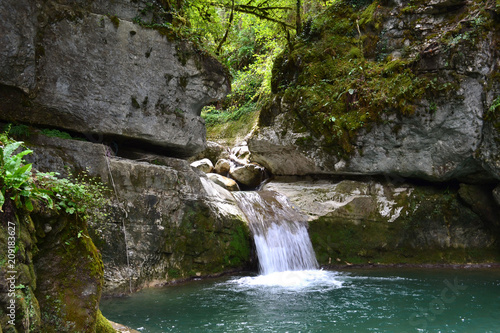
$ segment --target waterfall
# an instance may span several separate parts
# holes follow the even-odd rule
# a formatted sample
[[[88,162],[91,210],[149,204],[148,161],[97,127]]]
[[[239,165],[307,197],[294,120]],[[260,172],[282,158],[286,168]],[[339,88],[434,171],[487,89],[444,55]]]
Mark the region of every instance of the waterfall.
[[[250,229],[254,237],[261,274],[265,275],[276,272],[307,270],[317,269],[318,265],[307,230],[307,218],[294,208],[285,196],[273,191],[260,191],[258,192],[232,192],[239,206],[248,219]]]

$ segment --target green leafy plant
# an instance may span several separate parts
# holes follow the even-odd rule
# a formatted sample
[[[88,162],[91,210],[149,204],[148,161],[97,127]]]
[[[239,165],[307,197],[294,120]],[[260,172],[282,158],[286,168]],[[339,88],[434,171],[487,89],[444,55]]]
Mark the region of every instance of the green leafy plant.
[[[25,148],[22,141],[16,141],[9,138],[7,133],[1,133],[0,138],[0,212],[7,197],[12,199],[18,208],[24,207],[29,211],[33,210],[33,200],[42,200],[50,207],[71,214],[79,215],[83,220],[92,217],[102,218],[106,216],[105,210],[108,200],[105,195],[108,191],[107,187],[98,180],[89,177],[88,172],[84,171],[72,179],[64,178],[58,178],[59,173],[53,172],[43,173],[39,172],[33,173],[31,163],[26,163],[23,157],[32,153],[32,150]]]
[[[488,112],[493,113],[497,110],[500,109],[500,96],[498,96],[492,103],[489,109],[488,108]]]
[[[33,196],[51,201],[47,194],[43,191],[33,191],[33,185],[30,179],[32,166],[31,164],[25,162],[23,157],[33,152],[28,149],[22,149],[23,142],[9,139],[6,133],[0,134],[0,185],[1,189],[0,194],[0,212],[7,197],[10,197],[15,203],[19,207],[24,204],[27,210],[31,211],[33,208],[31,200]]]
[[[99,181],[89,176],[87,170],[72,179],[64,178],[58,178],[58,173],[54,172],[42,173],[38,172],[36,175],[37,181],[44,188],[53,194],[55,209],[64,211],[69,214],[74,214],[78,215],[84,219],[87,219],[92,216],[105,217],[106,215],[103,211],[108,202],[105,194],[109,191],[106,186]]]
[[[19,125],[12,124],[8,124],[5,128],[4,130],[9,132],[10,135],[14,137],[19,138],[23,137],[25,138],[29,138],[31,134],[30,127],[26,125],[21,124]]]

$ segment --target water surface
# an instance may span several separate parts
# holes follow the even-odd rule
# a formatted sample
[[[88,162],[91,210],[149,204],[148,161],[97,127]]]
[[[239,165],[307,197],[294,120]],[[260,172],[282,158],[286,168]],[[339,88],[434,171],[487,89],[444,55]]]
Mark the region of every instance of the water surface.
[[[103,300],[101,304],[102,312],[107,318],[143,332],[461,332],[500,332],[500,270],[371,269],[339,272],[317,270],[275,273],[264,276],[237,276],[193,282],[162,288],[144,290],[129,297]]]

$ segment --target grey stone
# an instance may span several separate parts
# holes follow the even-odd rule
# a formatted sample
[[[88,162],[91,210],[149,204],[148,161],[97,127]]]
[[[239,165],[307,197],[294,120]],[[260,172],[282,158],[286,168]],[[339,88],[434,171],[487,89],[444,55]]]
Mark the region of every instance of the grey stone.
[[[230,177],[234,179],[238,182],[246,186],[251,187],[257,187],[264,179],[264,168],[256,163],[251,163],[240,166],[233,165],[230,169],[229,173]]]
[[[190,161],[194,161],[202,159],[207,158],[215,165],[219,159],[229,159],[229,148],[216,142],[211,141],[207,141],[207,145],[205,150],[195,156],[188,159]]]
[[[27,92],[34,88],[35,80],[35,42],[37,18],[37,13],[36,6],[34,1],[24,0],[16,1],[6,0],[0,2],[0,11],[2,19],[0,22],[0,31],[2,31],[0,38],[0,84],[15,86]]]
[[[213,171],[214,167],[211,161],[210,160],[205,158],[201,160],[193,162],[189,165],[192,165],[190,166],[196,168],[201,171],[205,173],[210,173]]]
[[[235,161],[241,164],[245,164],[249,162],[250,152],[246,142],[241,145],[236,146],[231,149],[230,154],[230,158]]]
[[[202,151],[206,145],[204,121],[200,117],[201,108],[206,104],[224,97],[229,92],[229,82],[222,67],[213,57],[199,53],[191,43],[180,41],[170,41],[156,30],[143,28],[129,21],[120,19],[117,27],[108,16],[88,12],[73,6],[58,5],[51,1],[43,4],[38,26],[33,26],[34,15],[27,20],[26,28],[20,23],[23,13],[8,0],[8,5],[2,5],[3,29],[10,32],[2,41],[5,47],[0,55],[7,65],[0,70],[0,82],[24,90],[27,94],[3,89],[4,96],[9,102],[0,107],[0,118],[5,120],[52,126],[83,133],[92,133],[110,136],[122,141],[135,140],[165,148],[171,155],[190,156]],[[34,61],[35,47],[38,51],[36,65]],[[38,32],[37,45],[32,42]]]
[[[33,164],[36,169],[40,171],[46,171],[57,172],[63,177],[67,177],[85,170],[88,170],[91,174],[98,175],[105,184],[109,179],[109,174],[106,159],[103,157],[112,155],[111,151],[106,145],[82,141],[48,137],[41,134],[36,134],[31,136],[27,144],[35,153],[26,156],[25,160]]]
[[[499,206],[500,206],[500,186],[497,186],[493,191],[493,195],[494,199]]]
[[[476,185],[464,184],[460,184],[459,188],[458,193],[460,197],[470,208],[474,212],[484,220],[496,226],[500,226],[500,219],[498,218],[500,215],[500,209],[496,206],[494,196],[492,199],[491,190],[487,187]]]
[[[341,148],[328,146],[323,137],[315,137],[311,129],[306,129],[294,115],[293,108],[298,106],[289,104],[279,93],[275,97],[271,109],[261,121],[260,126],[247,141],[251,154],[251,160],[262,165],[274,175],[301,175],[316,174],[339,175],[390,175],[396,177],[409,177],[437,181],[461,179],[476,183],[500,179],[500,161],[499,132],[491,122],[485,119],[490,105],[500,92],[500,88],[493,75],[499,63],[491,45],[498,43],[498,34],[487,32],[471,46],[465,42],[467,58],[446,57],[444,49],[424,56],[427,47],[435,44],[442,48],[439,30],[453,25],[446,14],[439,12],[435,14],[417,13],[413,15],[399,15],[400,8],[395,8],[392,15],[383,23],[379,44],[387,46],[383,54],[401,54],[404,59],[419,59],[412,70],[417,76],[438,71],[447,80],[456,84],[456,89],[446,95],[414,101],[415,113],[409,116],[381,114],[381,119],[359,132],[352,146],[353,151],[340,157],[334,151]],[[462,5],[465,1],[437,0],[432,2],[432,7],[447,8]],[[399,40],[401,35],[409,32],[417,34],[422,38]],[[404,1],[402,8],[409,5]]]
[[[219,160],[218,160],[214,168],[216,173],[220,175],[225,176],[229,173],[231,166],[231,164],[229,160],[225,159],[221,159]]]
[[[250,261],[250,236],[246,220],[229,191],[213,183],[201,172],[191,167],[187,161],[173,158],[148,156],[154,161],[161,163],[160,165],[120,158],[107,153],[104,145],[86,142],[56,138],[35,137],[30,145],[34,152],[32,159],[35,168],[42,171],[64,170],[64,165],[71,165],[74,170],[89,167],[89,176],[102,178],[109,187],[112,203],[109,209],[110,215],[104,225],[90,221],[91,236],[102,254],[105,270],[105,295],[129,293],[129,284],[136,290],[148,286],[164,284],[172,280],[223,272],[245,266]],[[234,248],[235,241],[243,247]],[[127,265],[127,253],[131,265]]]
[[[417,186],[401,183],[398,187],[392,184],[372,181],[367,182],[346,180],[342,181],[314,180],[297,180],[277,179],[266,184],[263,189],[279,192],[287,196],[294,205],[309,217],[310,228],[326,240],[333,235],[326,230],[316,230],[316,223],[323,223],[340,226],[344,224],[362,225],[369,229],[368,224],[384,224],[381,235],[366,235],[365,237],[382,240],[377,246],[397,249],[398,247],[419,249],[426,248],[488,248],[494,244],[496,236],[487,230],[487,222],[482,220],[468,208],[464,206],[450,193],[446,194],[431,187]],[[391,230],[399,230],[393,235]],[[333,227],[334,232],[340,231]]]
[[[227,190],[230,191],[239,191],[240,189],[237,183],[232,179],[228,178],[216,173],[209,173],[208,172],[207,177],[216,184],[221,186]]]

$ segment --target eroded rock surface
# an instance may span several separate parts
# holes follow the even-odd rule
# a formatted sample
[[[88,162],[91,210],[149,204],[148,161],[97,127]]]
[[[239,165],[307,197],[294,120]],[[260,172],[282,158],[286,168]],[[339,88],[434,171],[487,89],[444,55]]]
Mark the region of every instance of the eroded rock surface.
[[[101,5],[95,14],[92,8],[83,4],[62,5],[54,1],[45,2],[37,1],[24,4],[10,0],[1,4],[2,28],[9,33],[0,39],[0,63],[4,64],[0,69],[0,94],[5,102],[0,107],[0,117],[4,120],[57,127],[81,133],[93,133],[111,137],[119,141],[136,141],[163,148],[171,155],[191,156],[203,150],[206,144],[204,122],[200,117],[201,108],[208,103],[223,98],[229,91],[229,81],[222,66],[214,59],[198,50],[188,42],[171,40],[152,29],[147,29],[131,22],[131,12],[137,8],[137,3],[124,1],[121,8],[130,8],[118,12],[116,17],[107,16]]]
[[[275,65],[273,72],[274,100],[261,114],[260,126],[248,140],[252,161],[260,163],[275,175],[305,175],[310,174],[349,175],[391,175],[441,181],[468,177],[469,181],[500,180],[500,151],[498,147],[498,111],[490,110],[500,94],[500,86],[497,73],[500,66],[498,50],[498,6],[478,1],[437,1],[415,4],[407,0],[362,7],[359,34],[353,19],[344,29],[365,40],[362,53],[354,43],[349,53],[341,46],[320,50],[322,38],[341,38],[328,33],[336,28],[334,23],[323,20],[326,27],[316,26],[299,46],[300,50],[284,54]],[[387,106],[385,110],[370,110],[369,106],[378,96],[371,96],[371,100],[365,101],[360,97],[366,87],[358,83],[368,80],[365,65],[353,66],[342,76],[346,80],[357,75],[361,81],[352,80],[352,86],[331,98],[334,87],[328,72],[309,68],[332,61],[331,72],[335,72],[335,61],[353,61],[362,56],[364,61],[388,67],[382,76],[397,72],[391,67],[404,64],[401,70],[411,81],[399,82],[389,89],[389,93],[408,90],[398,105]],[[336,104],[342,106],[344,113],[352,113],[364,107],[363,114],[348,115],[344,120],[339,117],[313,117]],[[301,76],[308,71],[318,75],[317,79]],[[341,4],[335,20],[339,21],[345,4]],[[310,89],[299,98],[295,97],[305,87]],[[322,61],[314,64],[307,60],[321,57]],[[419,82],[430,82],[416,91]],[[335,127],[342,119],[343,123]]]
[[[403,183],[394,184],[388,182],[344,180],[344,181],[285,179],[269,182],[263,189],[277,191],[287,196],[292,203],[309,216],[309,232],[320,264],[329,265],[359,263],[438,263],[461,262],[481,262],[498,260],[498,252],[495,243],[497,226],[494,221],[480,218],[468,205],[464,205],[457,190],[440,189],[430,186],[419,186]],[[464,185],[461,189],[469,189],[469,197],[478,198],[485,193]],[[494,213],[500,214],[498,207]]]

